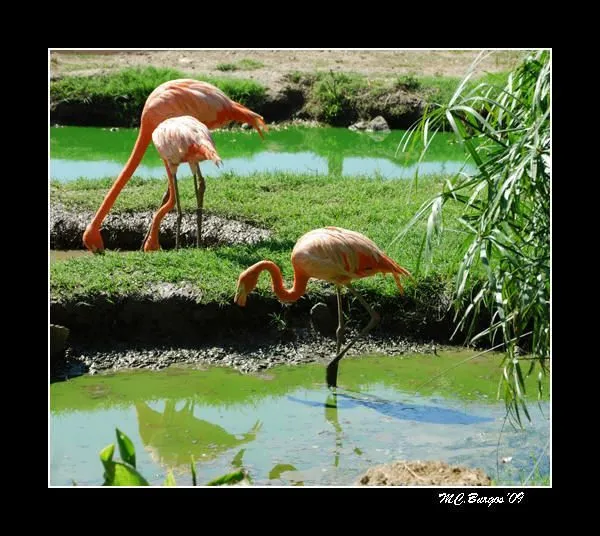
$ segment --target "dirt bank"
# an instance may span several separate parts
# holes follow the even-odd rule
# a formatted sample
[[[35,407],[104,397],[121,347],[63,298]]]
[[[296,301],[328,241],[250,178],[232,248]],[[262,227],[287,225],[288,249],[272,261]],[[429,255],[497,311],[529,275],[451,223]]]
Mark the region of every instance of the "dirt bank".
[[[150,226],[154,213],[150,211],[115,214],[110,212],[103,223],[101,232],[105,246],[110,249],[129,250],[139,250]],[[232,244],[253,244],[269,238],[271,233],[268,229],[262,229],[241,221],[231,220],[204,213],[202,228],[202,243],[205,247]],[[60,203],[53,201],[50,207],[50,249],[84,249],[82,238],[84,230],[95,215],[90,211],[69,211]],[[161,224],[160,233],[160,244],[163,249],[173,249],[175,244],[176,212],[172,211],[166,215]],[[196,242],[196,213],[183,213],[180,234],[182,247],[194,246]]]
[[[66,364],[60,359],[54,359],[52,377],[60,377],[67,370],[81,371],[126,368],[163,368],[175,363],[216,364],[231,366],[243,371],[253,371],[283,363],[291,364],[331,359],[335,346],[335,330],[337,326],[337,304],[335,294],[320,300],[308,294],[292,305],[284,306],[274,298],[253,295],[244,309],[231,303],[201,303],[202,293],[200,289],[164,283],[149,287],[145,293],[125,296],[100,296],[51,302],[50,313],[51,323],[69,327],[70,337]],[[381,322],[367,339],[362,339],[351,352],[356,353],[377,352],[394,355],[410,352],[433,352],[435,345],[461,344],[461,336],[449,341],[455,326],[451,312],[447,312],[448,298],[440,285],[436,296],[434,292],[428,302],[408,296],[385,297],[365,296],[381,315]],[[368,322],[368,315],[359,304],[345,302],[348,336],[358,333]]]
[[[473,469],[462,466],[452,466],[442,461],[397,461],[392,463],[378,466],[369,469],[355,484],[362,486],[461,486],[491,486],[491,478],[480,469]]]

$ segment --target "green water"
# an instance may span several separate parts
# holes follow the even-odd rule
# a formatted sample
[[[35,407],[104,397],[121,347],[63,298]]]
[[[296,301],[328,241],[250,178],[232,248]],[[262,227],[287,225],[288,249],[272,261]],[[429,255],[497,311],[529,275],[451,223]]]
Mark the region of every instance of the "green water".
[[[418,168],[420,174],[452,174],[464,168],[465,153],[451,134],[438,134],[430,146],[426,158],[419,164],[419,150],[395,155],[404,131],[393,131],[388,134],[354,132],[347,129],[326,127],[320,128],[292,127],[268,132],[264,141],[254,131],[217,131],[212,135],[224,165],[220,170],[211,161],[201,164],[202,172],[211,177],[231,172],[242,176],[257,172],[292,172],[299,173],[376,176],[392,179],[412,179]],[[109,129],[82,127],[51,127],[50,132],[51,178],[61,181],[73,180],[79,177],[93,178],[116,177],[129,157],[138,133],[138,129],[121,129],[113,131]],[[146,178],[161,178],[166,174],[156,149],[151,144],[134,175]],[[181,166],[180,176],[189,176],[188,166]]]
[[[170,368],[159,372],[141,371],[79,377],[50,385],[51,433],[50,485],[101,485],[103,470],[97,453],[114,440],[116,426],[131,437],[136,449],[138,470],[154,485],[161,485],[171,468],[179,485],[191,485],[190,460],[193,455],[200,484],[240,467],[247,468],[255,485],[351,485],[368,467],[401,459],[434,459],[481,468],[496,479],[496,449],[504,415],[504,404],[494,400],[499,370],[499,356],[477,358],[436,378],[438,374],[472,354],[463,352],[439,356],[425,356],[345,358],[341,364],[337,397],[324,386],[324,365],[279,367],[257,375],[242,375],[230,369],[216,368],[205,370]],[[500,442],[499,457],[512,457],[511,464],[501,464],[500,483],[521,483],[548,442],[549,432],[549,409],[547,400],[540,410],[534,402],[530,408],[533,421],[524,431],[504,430]],[[549,460],[543,456],[537,470],[542,475],[549,474]]]

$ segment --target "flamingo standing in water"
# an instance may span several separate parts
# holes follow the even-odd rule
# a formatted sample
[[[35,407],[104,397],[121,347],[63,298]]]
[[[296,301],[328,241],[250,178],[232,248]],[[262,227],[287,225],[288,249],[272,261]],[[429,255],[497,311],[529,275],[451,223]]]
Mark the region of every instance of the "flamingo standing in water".
[[[181,220],[182,216],[176,175],[179,164],[187,162],[192,172],[197,203],[197,220],[196,243],[200,247],[202,221],[203,201],[205,189],[205,181],[200,170],[199,162],[205,160],[211,160],[218,166],[222,165],[222,161],[217,152],[209,130],[205,125],[192,116],[180,116],[165,120],[155,129],[152,135],[152,139],[157,150],[163,159],[167,172],[169,187],[161,203],[161,207],[154,217],[149,231],[144,241],[144,251],[159,250],[158,234],[161,221],[166,214],[177,204],[176,236],[176,249],[179,249]]]
[[[271,274],[273,291],[282,303],[296,302],[305,292],[309,278],[324,280],[336,284],[338,311],[337,346],[336,355],[327,366],[326,377],[328,387],[336,387],[337,379],[338,363],[359,338],[365,335],[379,323],[380,317],[367,302],[351,285],[352,280],[370,276],[379,273],[391,273],[401,293],[404,292],[399,276],[412,276],[409,272],[389,257],[373,242],[365,236],[357,232],[336,227],[327,227],[308,232],[298,240],[291,254],[291,260],[294,272],[294,283],[291,289],[285,288],[281,271],[275,263],[267,260],[260,261],[244,271],[239,277],[234,301],[241,306],[245,306],[248,294],[256,287],[260,273],[265,270]],[[343,285],[356,297],[369,313],[371,318],[367,326],[351,341],[342,349],[344,330],[341,291]]]
[[[108,192],[93,219],[84,232],[83,241],[89,251],[100,253],[104,251],[104,246],[100,231],[101,224],[113,205],[119,194],[138,166],[150,142],[154,129],[164,120],[173,117],[187,115],[194,117],[205,124],[210,130],[234,121],[247,123],[254,127],[262,137],[267,128],[262,117],[244,106],[230,99],[218,88],[208,83],[190,79],[178,79],[161,84],[149,95],[143,108],[139,133],[132,152],[125,166]]]

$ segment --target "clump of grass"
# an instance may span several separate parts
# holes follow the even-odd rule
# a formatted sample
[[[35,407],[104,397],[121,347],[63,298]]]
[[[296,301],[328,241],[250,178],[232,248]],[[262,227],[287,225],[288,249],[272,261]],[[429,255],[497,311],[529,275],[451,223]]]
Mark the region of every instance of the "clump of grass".
[[[258,69],[264,67],[264,63],[251,59],[245,59],[240,60],[236,63],[221,63],[217,64],[216,69],[224,72],[242,70],[253,70]]]
[[[315,76],[313,85],[310,94],[308,108],[312,110],[316,118],[333,125],[341,125],[357,119],[357,113],[354,104],[354,99],[358,92],[366,86],[366,78],[355,74],[347,73],[335,73],[331,71],[327,73],[319,73]]]
[[[217,70],[225,72],[238,70],[238,66],[236,64],[232,63],[218,63],[216,67]]]
[[[395,85],[398,89],[399,88],[403,89],[407,91],[416,91],[422,88],[422,82],[416,76],[408,74],[410,75],[405,75],[401,76],[396,80]]]

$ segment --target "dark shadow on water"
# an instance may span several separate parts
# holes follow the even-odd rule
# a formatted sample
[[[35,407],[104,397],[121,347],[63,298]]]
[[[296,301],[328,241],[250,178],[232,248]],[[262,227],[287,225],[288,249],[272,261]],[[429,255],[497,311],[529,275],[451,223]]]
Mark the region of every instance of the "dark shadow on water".
[[[475,424],[493,421],[493,418],[472,415],[456,410],[439,406],[432,406],[402,403],[397,401],[391,401],[371,396],[367,397],[358,397],[338,392],[333,399],[329,396],[325,404],[326,411],[334,407],[338,409],[349,409],[359,407],[364,407],[374,410],[383,415],[401,420],[410,420],[418,422],[437,424]],[[313,407],[324,407],[322,402],[302,400],[292,396],[287,396],[289,400]]]

